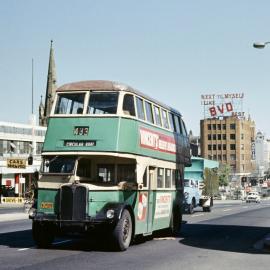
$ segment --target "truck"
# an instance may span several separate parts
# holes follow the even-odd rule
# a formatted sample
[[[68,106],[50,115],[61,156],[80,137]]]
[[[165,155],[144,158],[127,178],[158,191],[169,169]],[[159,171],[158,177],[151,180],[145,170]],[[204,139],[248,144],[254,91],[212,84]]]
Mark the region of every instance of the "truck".
[[[203,211],[206,212],[210,212],[213,205],[213,197],[208,195],[203,195],[203,192],[204,184],[202,183],[199,184],[199,181],[194,179],[184,179],[184,188],[183,207],[185,212],[191,214],[195,213],[194,212],[194,208],[197,207],[202,207]]]

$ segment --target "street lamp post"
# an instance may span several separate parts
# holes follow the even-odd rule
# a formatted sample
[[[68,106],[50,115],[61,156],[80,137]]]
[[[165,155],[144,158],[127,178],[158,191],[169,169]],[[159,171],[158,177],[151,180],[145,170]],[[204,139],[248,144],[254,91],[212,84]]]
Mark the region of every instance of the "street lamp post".
[[[253,42],[253,47],[259,49],[261,49],[266,48],[264,47],[268,44],[270,44],[270,42],[255,42],[254,44]]]

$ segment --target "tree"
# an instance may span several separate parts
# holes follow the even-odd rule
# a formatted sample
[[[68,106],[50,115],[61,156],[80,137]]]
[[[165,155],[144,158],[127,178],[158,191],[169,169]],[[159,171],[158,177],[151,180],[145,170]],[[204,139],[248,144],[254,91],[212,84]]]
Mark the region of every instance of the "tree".
[[[229,177],[231,170],[229,165],[225,164],[221,164],[219,168],[218,173],[219,186],[228,186],[229,182]]]
[[[211,168],[205,168],[204,171],[204,186],[205,184],[203,191],[203,195],[212,196],[218,192],[219,185],[218,176],[218,172],[217,168],[209,169]]]

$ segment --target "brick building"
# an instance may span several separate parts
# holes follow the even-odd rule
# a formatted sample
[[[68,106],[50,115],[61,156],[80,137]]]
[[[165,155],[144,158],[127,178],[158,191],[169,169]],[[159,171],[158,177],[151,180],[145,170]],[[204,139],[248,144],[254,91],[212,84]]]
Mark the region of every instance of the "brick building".
[[[201,153],[202,157],[220,162],[220,163],[227,164],[231,167],[231,173],[232,177],[239,179],[243,176],[248,176],[255,170],[255,158],[253,146],[254,146],[255,132],[255,123],[250,118],[246,119],[241,119],[236,117],[228,116],[227,117],[211,118],[200,120],[201,144]]]

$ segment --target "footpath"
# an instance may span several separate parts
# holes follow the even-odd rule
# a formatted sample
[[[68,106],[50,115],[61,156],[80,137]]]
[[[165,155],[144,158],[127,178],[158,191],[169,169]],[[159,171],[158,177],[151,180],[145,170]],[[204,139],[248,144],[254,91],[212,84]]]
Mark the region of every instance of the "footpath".
[[[24,205],[23,203],[13,203],[11,204],[0,204],[0,222],[4,222],[18,220],[27,220],[28,218],[28,210],[25,210]]]

